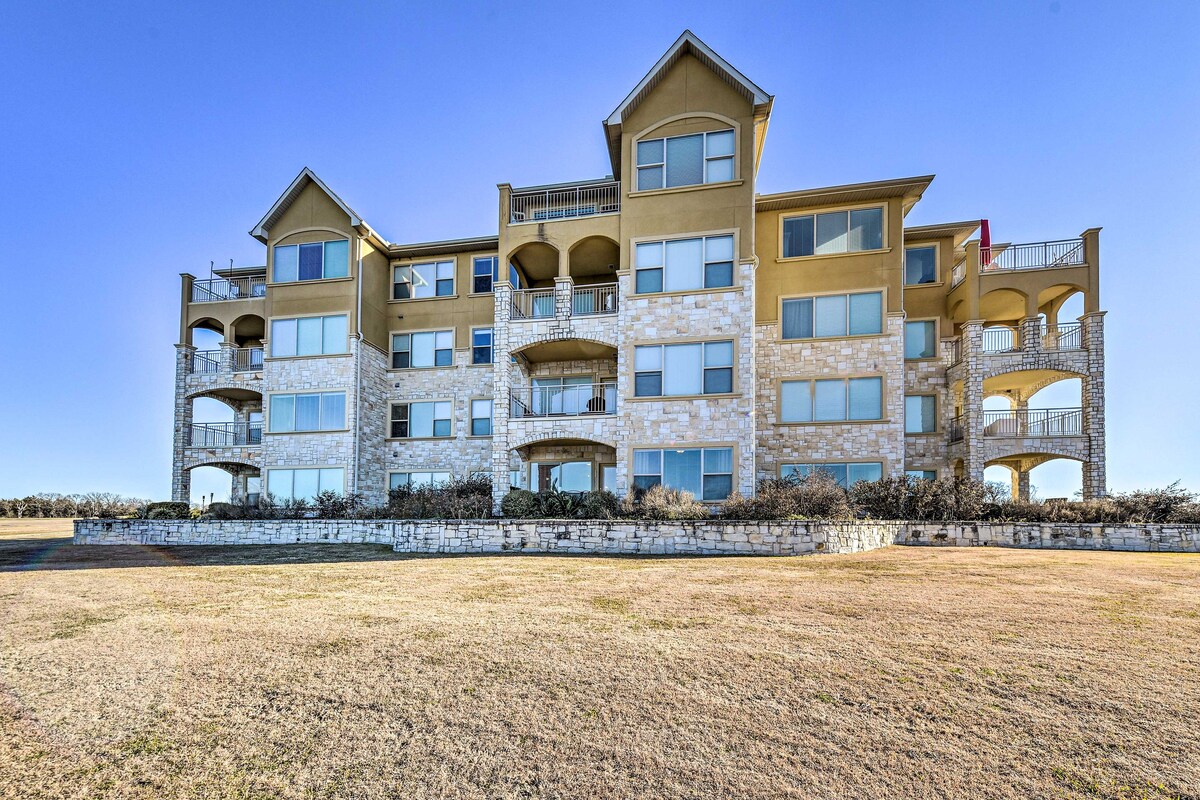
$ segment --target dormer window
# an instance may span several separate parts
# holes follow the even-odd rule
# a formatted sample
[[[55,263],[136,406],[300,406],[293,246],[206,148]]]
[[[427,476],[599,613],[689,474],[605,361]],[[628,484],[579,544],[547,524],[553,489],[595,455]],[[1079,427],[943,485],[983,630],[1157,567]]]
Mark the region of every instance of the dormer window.
[[[349,271],[349,241],[344,239],[330,241],[307,243],[295,245],[278,245],[274,247],[273,272],[273,282],[280,283],[348,277]]]
[[[728,129],[719,131],[639,141],[637,145],[637,187],[639,191],[732,181],[734,176],[734,130]]]

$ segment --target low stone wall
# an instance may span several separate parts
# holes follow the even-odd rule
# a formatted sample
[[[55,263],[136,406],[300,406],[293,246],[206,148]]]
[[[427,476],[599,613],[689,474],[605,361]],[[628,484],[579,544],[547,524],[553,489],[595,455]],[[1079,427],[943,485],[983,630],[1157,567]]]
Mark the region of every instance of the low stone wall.
[[[369,543],[389,545],[399,552],[424,553],[498,553],[505,552],[694,555],[794,555],[862,552],[893,544],[929,546],[994,546],[1024,548],[1200,553],[1200,525],[1103,525],[1035,523],[811,522],[795,521],[761,522],[694,521],[690,522],[535,520],[476,520],[454,521],[360,520],[181,521],[163,520],[82,520],[75,522],[75,544],[210,545],[324,543]]]

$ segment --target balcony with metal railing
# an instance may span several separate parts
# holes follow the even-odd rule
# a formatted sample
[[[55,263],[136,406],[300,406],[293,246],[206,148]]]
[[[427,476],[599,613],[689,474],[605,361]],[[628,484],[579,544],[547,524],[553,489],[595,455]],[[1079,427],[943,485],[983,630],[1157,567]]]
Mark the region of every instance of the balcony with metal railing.
[[[979,248],[979,257],[980,269],[984,272],[1042,269],[1086,265],[1084,243],[1082,238],[1032,243],[1010,244],[1000,244]]]
[[[536,222],[546,222],[619,213],[620,209],[620,181],[606,179],[600,180],[512,189],[509,198],[509,224]]]
[[[200,375],[213,375],[225,373],[241,373],[261,371],[263,367],[263,348],[259,347],[234,348],[227,351],[217,350],[194,351],[189,362],[189,374]]]
[[[226,422],[224,423],[194,423],[184,428],[184,446],[189,447],[209,448],[256,447],[262,444],[263,422]]]
[[[1083,436],[1083,412],[1081,408],[1053,408],[1041,409],[983,410],[983,436],[993,438],[1062,437]]]
[[[612,382],[572,384],[558,386],[538,386],[510,390],[511,419],[521,419],[535,417],[570,417],[612,415],[616,413],[616,384]]]
[[[262,275],[252,275],[224,278],[201,279],[192,281],[189,299],[189,303],[207,303],[262,298],[266,297],[267,279],[264,266]]]
[[[516,290],[512,292],[511,319],[515,321],[526,320],[542,320],[555,318],[559,314],[557,294],[570,290],[569,302],[564,298],[564,316],[579,317],[615,314],[618,310],[618,284],[603,284],[573,285],[563,289],[547,288]]]

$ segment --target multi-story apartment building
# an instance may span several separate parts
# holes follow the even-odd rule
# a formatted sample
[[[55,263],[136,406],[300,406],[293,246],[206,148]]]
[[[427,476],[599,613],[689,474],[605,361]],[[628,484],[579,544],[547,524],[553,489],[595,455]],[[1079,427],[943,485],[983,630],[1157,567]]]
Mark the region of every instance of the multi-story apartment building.
[[[188,500],[191,468],[209,464],[230,471],[235,501],[267,491],[279,497],[310,496],[326,488],[382,501],[390,487],[476,473],[490,473],[497,502],[511,487],[626,490],[662,482],[716,503],[734,491],[750,494],[761,479],[824,467],[846,482],[898,474],[981,476],[988,465],[1009,467],[1018,491],[1028,492],[1028,470],[1051,458],[1082,461],[1084,496],[1102,495],[1105,487],[1103,313],[1100,309],[1098,228],[1068,240],[1027,244],[988,243],[977,220],[907,228],[904,221],[933,180],[924,176],[762,195],[755,188],[774,98],[686,31],[603,123],[612,173],[599,180],[520,188],[499,184],[498,233],[469,239],[403,244],[388,242],[310,170],[303,170],[250,233],[266,247],[265,266],[225,270],[209,281],[183,275],[177,367],[173,495]],[[1051,383],[1076,377],[1083,386],[1076,408],[1030,410],[1029,396]],[[234,409],[235,423],[206,424],[192,419],[193,398],[219,398]],[[221,348],[199,351],[191,343],[198,327],[222,334]],[[1065,299],[1082,292],[1085,312],[1078,320],[1058,319]],[[1009,410],[985,410],[984,399],[1006,396]]]

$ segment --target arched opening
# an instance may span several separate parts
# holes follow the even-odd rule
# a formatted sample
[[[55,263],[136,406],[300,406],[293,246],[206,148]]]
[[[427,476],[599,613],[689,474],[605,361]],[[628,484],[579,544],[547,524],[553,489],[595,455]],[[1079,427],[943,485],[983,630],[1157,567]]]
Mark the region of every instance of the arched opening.
[[[616,347],[605,343],[586,339],[559,339],[534,343],[516,351],[520,370],[513,375],[511,416],[513,420],[531,417],[581,417],[610,416],[616,413],[618,400],[616,391],[618,358]]]
[[[263,419],[263,397],[256,392],[238,388],[221,388],[188,399],[190,406],[189,415],[190,423],[185,431],[184,442],[185,447],[201,448],[254,447],[262,445]]]
[[[193,346],[198,350],[217,350],[224,339],[225,327],[220,321],[210,318],[206,318],[195,321],[186,329],[186,340],[182,343]]]
[[[513,487],[539,491],[554,489],[571,492],[581,492],[603,489],[616,492],[616,449],[611,445],[586,439],[554,438],[521,444],[510,451],[510,483]]]
[[[257,347],[261,349],[262,341],[265,336],[265,321],[261,316],[254,314],[248,314],[237,318],[230,324],[230,334],[228,338],[240,348]]]
[[[559,270],[559,250],[546,242],[533,241],[520,246],[509,255],[508,261],[516,270],[521,280],[522,288],[551,288]]]
[[[228,502],[253,505],[257,504],[261,496],[261,475],[258,469],[247,465],[223,464],[207,464],[194,467],[190,470],[190,503],[203,508],[213,503]]]
[[[979,310],[980,318],[988,320],[995,324],[1006,324],[1014,328],[1026,315],[1026,294],[1013,289],[996,289],[979,296]]]
[[[620,250],[618,243],[605,236],[589,236],[575,243],[569,251],[569,274],[577,286],[593,284],[610,284],[616,282],[616,274],[619,266]]]
[[[1014,499],[1030,500],[1071,499],[1078,497],[1082,490],[1082,462],[1075,459],[1042,454],[1029,454],[1008,459],[986,466],[984,473],[984,481],[1003,485]]]

